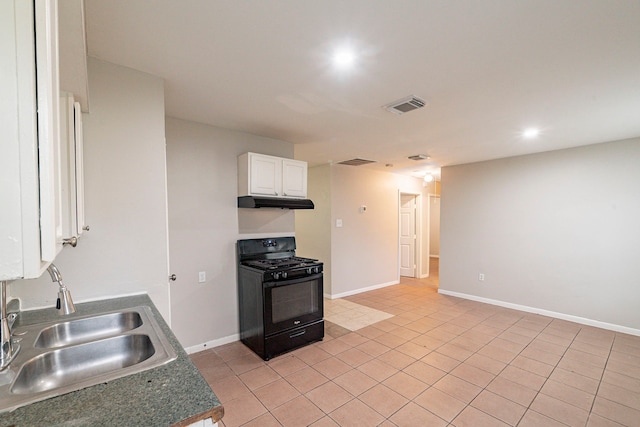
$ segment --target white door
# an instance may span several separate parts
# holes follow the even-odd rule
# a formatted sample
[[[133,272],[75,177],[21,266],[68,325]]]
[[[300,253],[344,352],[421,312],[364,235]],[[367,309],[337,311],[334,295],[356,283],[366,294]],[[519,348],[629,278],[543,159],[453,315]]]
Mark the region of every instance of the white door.
[[[416,195],[401,194],[400,207],[400,234],[399,238],[400,244],[399,250],[400,254],[400,276],[415,277],[416,267],[415,253],[416,239]]]

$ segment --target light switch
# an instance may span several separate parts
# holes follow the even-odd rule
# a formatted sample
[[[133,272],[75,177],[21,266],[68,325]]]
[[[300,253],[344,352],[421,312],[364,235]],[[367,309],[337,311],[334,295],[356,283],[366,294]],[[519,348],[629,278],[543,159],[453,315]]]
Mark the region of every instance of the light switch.
[[[199,271],[199,275],[198,277],[199,283],[204,283],[206,280],[206,273],[205,271],[201,271],[200,273]]]
[[[343,224],[342,219],[336,219],[336,227],[339,228],[343,226]]]

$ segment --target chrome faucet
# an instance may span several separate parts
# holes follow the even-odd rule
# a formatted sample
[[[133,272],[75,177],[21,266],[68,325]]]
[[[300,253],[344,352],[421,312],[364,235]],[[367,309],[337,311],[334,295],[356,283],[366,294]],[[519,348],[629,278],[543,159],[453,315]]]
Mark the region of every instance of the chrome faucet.
[[[76,311],[71,295],[69,291],[63,283],[61,274],[57,267],[52,263],[47,269],[53,281],[59,284],[59,289],[57,301],[56,306],[60,315],[67,315],[75,312]]]
[[[11,337],[11,327],[15,318],[15,314],[8,315],[7,311],[6,288],[7,282],[5,281],[1,281],[0,300],[0,371],[2,371],[8,367],[19,351],[21,345],[14,343]]]

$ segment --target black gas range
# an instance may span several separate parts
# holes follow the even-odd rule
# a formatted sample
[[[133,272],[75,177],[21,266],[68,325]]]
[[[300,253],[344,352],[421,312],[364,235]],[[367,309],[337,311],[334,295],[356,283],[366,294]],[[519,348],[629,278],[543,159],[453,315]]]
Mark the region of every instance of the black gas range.
[[[292,257],[270,259],[252,260],[244,261],[242,265],[259,270],[264,272],[264,281],[275,280],[285,280],[308,276],[315,274],[321,273],[323,267],[322,263],[315,259],[292,256]]]
[[[323,307],[323,263],[315,259],[298,257],[295,253],[295,237],[282,237],[278,238],[239,240],[237,244],[238,260],[238,286],[241,341],[264,359],[268,360],[272,357],[316,341],[322,340],[324,336]]]

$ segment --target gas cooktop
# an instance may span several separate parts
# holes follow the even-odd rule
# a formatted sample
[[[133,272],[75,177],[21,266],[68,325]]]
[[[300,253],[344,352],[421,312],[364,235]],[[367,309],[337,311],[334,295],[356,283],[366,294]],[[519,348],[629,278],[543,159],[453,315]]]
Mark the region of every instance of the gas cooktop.
[[[314,266],[319,264],[318,260],[314,259],[298,257],[286,257],[284,258],[263,259],[243,261],[242,264],[251,267],[264,270],[289,269],[301,267]]]

